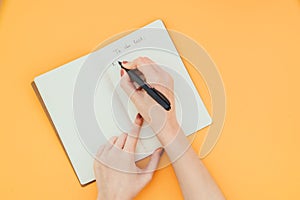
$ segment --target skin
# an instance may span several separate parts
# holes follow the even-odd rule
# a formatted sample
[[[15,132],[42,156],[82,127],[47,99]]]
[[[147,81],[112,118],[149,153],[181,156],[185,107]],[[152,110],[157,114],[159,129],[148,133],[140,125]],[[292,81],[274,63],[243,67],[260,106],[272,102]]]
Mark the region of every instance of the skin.
[[[124,133],[118,137],[111,138],[107,144],[100,147],[94,167],[99,194],[97,199],[133,199],[151,180],[154,172],[159,162],[162,152],[161,148],[156,150],[152,155],[147,167],[143,169],[137,167],[134,160],[134,154],[141,126],[144,120],[148,123],[156,135],[172,163],[177,178],[184,198],[189,200],[210,199],[214,200],[225,199],[221,191],[196,153],[190,146],[188,141],[180,127],[177,121],[175,112],[174,83],[172,78],[168,73],[147,57],[140,57],[131,62],[123,62],[123,66],[129,69],[138,69],[144,76],[149,84],[154,87],[166,96],[172,104],[170,111],[166,111],[151,98],[145,91],[138,88],[131,81],[127,73],[121,69],[121,86],[135,105],[139,113],[136,118],[130,135]],[[111,168],[105,165],[114,166],[122,166],[123,172]],[[136,172],[134,173],[127,173],[123,171]],[[125,170],[123,166],[128,166]]]

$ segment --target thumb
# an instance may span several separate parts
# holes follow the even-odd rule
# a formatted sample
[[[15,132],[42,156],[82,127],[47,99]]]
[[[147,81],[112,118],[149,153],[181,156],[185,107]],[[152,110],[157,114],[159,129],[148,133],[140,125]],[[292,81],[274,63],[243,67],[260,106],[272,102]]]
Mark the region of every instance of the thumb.
[[[154,153],[151,156],[150,160],[148,164],[143,170],[145,172],[152,172],[153,175],[153,172],[157,167],[161,157],[164,151],[164,150],[161,146],[161,148],[156,149]]]

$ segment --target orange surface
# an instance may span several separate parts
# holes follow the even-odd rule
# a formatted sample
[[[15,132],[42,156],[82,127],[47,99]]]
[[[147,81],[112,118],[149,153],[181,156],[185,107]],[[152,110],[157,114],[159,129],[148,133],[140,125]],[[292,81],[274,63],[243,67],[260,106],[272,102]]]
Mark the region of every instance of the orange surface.
[[[300,199],[300,139],[299,121],[300,23],[300,0],[264,0],[240,1],[236,0],[196,1],[161,1],[152,0],[147,3],[140,1],[84,1],[64,0],[60,1],[8,0],[2,2],[0,10],[0,42],[1,132],[0,199],[95,199],[97,192],[95,182],[82,188],[75,175],[60,143],[39,102],[30,84],[34,77],[87,53],[108,37],[128,29],[140,27],[158,18],[162,19],[168,28],[177,30],[193,38],[205,47],[218,66],[225,84],[227,100],[227,114],[223,133],[215,149],[203,160],[228,199],[244,200],[263,199]],[[156,173],[153,180],[136,199],[182,199],[181,194],[172,169],[168,167]],[[204,134],[199,134],[194,147],[198,147]],[[209,102],[209,97],[204,94],[205,102]]]

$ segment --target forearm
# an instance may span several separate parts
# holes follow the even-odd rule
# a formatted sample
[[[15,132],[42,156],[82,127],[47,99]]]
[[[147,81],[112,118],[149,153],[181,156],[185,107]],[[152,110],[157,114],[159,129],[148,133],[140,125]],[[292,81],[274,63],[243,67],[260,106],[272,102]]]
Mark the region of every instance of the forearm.
[[[160,137],[160,141],[164,144],[166,153],[167,153],[171,161],[183,194],[184,198],[189,200],[198,199],[224,199],[223,195],[204,165],[195,152],[190,146],[189,142],[184,134],[180,128],[176,130],[172,130],[170,127],[167,131],[173,134],[169,134],[166,132],[164,132],[164,138]],[[167,143],[166,140],[170,139],[171,142]],[[174,135],[174,132],[178,134]]]
[[[198,157],[192,148],[189,148],[180,158],[173,163],[173,166],[185,199],[202,199],[206,200],[209,199],[211,200],[224,199],[224,198],[220,190],[202,162]]]

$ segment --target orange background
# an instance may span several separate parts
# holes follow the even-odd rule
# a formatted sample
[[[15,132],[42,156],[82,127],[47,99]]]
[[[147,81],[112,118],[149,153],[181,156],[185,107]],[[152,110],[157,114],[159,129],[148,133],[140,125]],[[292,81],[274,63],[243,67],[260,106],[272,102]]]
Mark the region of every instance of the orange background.
[[[2,2],[0,9],[0,47],[1,129],[0,150],[1,154],[0,175],[0,199],[96,199],[96,183],[81,187],[59,141],[30,84],[34,77],[89,52],[101,42],[111,36],[128,29],[140,27],[158,18],[162,19],[167,27],[181,32],[193,38],[207,50],[217,64],[225,84],[227,100],[227,116],[221,138],[212,153],[203,160],[228,199],[244,200],[263,199],[300,199],[300,157],[299,114],[300,20],[300,0],[263,0],[241,1],[236,0],[194,1],[186,0],[179,3],[175,1],[105,1],[90,0],[86,1],[70,0],[53,1],[47,0],[8,0]],[[152,181],[136,199],[183,199],[172,168],[168,167],[156,173]],[[199,134],[194,144],[195,150],[199,147],[203,134]],[[208,95],[202,94],[206,103],[210,101]]]

